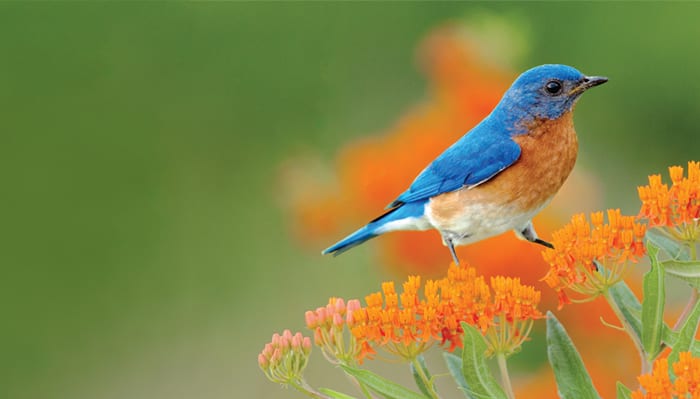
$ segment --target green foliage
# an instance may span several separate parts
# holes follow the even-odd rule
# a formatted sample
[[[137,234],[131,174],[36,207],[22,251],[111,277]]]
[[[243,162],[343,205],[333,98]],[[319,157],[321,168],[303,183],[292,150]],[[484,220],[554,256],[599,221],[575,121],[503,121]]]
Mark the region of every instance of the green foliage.
[[[410,369],[417,386],[424,395],[429,396],[431,390],[428,384],[432,383],[432,377],[425,362],[424,355],[418,355],[415,362],[410,363]],[[415,367],[420,367],[420,371]]]
[[[319,391],[333,399],[356,399],[355,397],[342,393],[326,388],[320,388]]]
[[[631,399],[631,390],[623,384],[619,382],[617,382],[616,387],[616,398],[619,399]]]
[[[561,324],[551,312],[547,312],[547,339],[549,360],[555,375],[559,396],[564,399],[593,399],[600,398],[582,361],[579,354],[570,338]]]
[[[657,260],[658,248],[648,242],[647,249],[651,263],[651,270],[644,275],[643,286],[644,298],[642,302],[642,313],[641,317],[642,327],[642,343],[644,350],[647,355],[647,360],[651,361],[656,358],[661,349],[661,345],[664,321],[663,316],[665,301],[665,294],[664,271],[663,267]]]
[[[672,346],[672,350],[668,357],[669,364],[670,364],[678,360],[680,352],[692,351],[695,341],[695,335],[698,327],[698,323],[700,320],[700,301],[697,301],[694,305],[686,320],[682,323],[678,332],[678,337]]]
[[[666,273],[668,275],[686,282],[692,287],[696,289],[700,289],[700,260],[686,261],[672,259],[661,262]]]
[[[470,390],[468,386],[467,382],[462,371],[463,365],[461,356],[456,355],[448,352],[443,352],[443,356],[446,362],[450,374],[454,380],[460,390],[464,393],[467,398],[472,398],[469,394]]]
[[[464,330],[462,356],[462,373],[467,385],[467,391],[470,398],[477,399],[505,399],[507,396],[491,373],[486,362],[486,355],[487,346],[481,333],[475,328],[465,323],[461,323]]]
[[[382,396],[387,399],[425,399],[425,396],[410,390],[401,385],[389,380],[370,371],[345,365],[341,365],[341,368],[348,374],[355,378],[361,383]]]

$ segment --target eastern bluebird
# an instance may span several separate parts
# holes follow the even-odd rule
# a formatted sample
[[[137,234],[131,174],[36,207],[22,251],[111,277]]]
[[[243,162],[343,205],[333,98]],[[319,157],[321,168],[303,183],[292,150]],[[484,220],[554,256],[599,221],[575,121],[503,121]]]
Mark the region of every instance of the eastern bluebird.
[[[573,122],[573,108],[582,93],[590,88],[608,82],[606,77],[586,76],[573,67],[553,64],[535,67],[521,74],[506,92],[500,102],[488,116],[435,159],[416,177],[411,186],[387,207],[388,211],[322,252],[337,255],[383,233],[401,230],[425,230],[433,228],[439,231],[455,262],[460,264],[453,246],[470,244],[502,233],[512,229],[519,238],[549,247],[553,245],[537,237],[531,219],[546,206],[565,181],[576,162],[578,144]]]

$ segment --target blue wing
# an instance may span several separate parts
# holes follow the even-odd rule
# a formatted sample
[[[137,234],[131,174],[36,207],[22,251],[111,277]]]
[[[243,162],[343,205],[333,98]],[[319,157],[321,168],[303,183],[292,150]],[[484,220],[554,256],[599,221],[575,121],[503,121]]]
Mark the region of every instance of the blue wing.
[[[408,190],[401,194],[388,208],[395,207],[405,203],[427,199],[434,196],[459,189],[465,186],[475,186],[488,180],[515,162],[520,156],[521,150],[518,144],[507,134],[500,134],[487,131],[486,126],[477,127],[464,136],[444,152],[422,171],[414,181]]]

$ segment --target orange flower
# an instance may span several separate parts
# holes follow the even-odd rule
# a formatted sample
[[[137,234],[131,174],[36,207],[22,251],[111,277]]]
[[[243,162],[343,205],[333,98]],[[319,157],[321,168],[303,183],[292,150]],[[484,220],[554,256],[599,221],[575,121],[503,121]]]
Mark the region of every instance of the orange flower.
[[[693,357],[690,352],[684,352],[679,354],[679,360],[671,366],[677,378],[672,382],[669,373],[668,364],[668,360],[665,358],[658,359],[654,364],[652,373],[639,376],[640,389],[632,393],[632,399],[653,399],[692,398],[700,398],[700,358]]]
[[[603,212],[597,212],[590,214],[590,224],[583,214],[574,215],[569,223],[553,234],[554,249],[547,249],[543,251],[544,260],[550,264],[550,270],[543,279],[548,285],[556,290],[559,296],[559,308],[571,301],[564,290],[569,289],[584,295],[579,301],[591,300],[625,277],[629,269],[629,265],[645,254],[644,244],[645,226],[634,222],[634,217],[621,215],[620,210],[607,210],[608,224],[604,223]],[[598,270],[599,266],[603,266],[606,270]]]
[[[449,351],[462,345],[461,338],[463,332],[460,323],[465,322],[480,329],[487,338],[491,353],[514,353],[527,338],[534,320],[543,317],[537,308],[541,294],[532,287],[521,285],[519,279],[500,277],[491,278],[491,286],[486,284],[482,276],[477,276],[474,268],[464,266],[460,267],[452,264],[446,277],[439,280],[428,280],[423,289],[423,296],[419,296],[421,277],[411,276],[403,285],[403,293],[397,294],[393,281],[382,283],[382,291],[366,296],[367,307],[353,313],[351,331],[362,347],[359,359],[375,354],[374,349],[380,347],[386,351],[406,360],[412,360],[437,342],[448,346]]]
[[[649,175],[649,185],[637,187],[642,205],[638,217],[647,219],[650,227],[661,227],[675,238],[679,240],[694,242],[700,237],[700,162],[690,161],[688,165],[687,177],[684,177],[684,169],[680,166],[673,166],[669,168],[669,173],[672,183],[671,187],[663,183],[660,175]]]

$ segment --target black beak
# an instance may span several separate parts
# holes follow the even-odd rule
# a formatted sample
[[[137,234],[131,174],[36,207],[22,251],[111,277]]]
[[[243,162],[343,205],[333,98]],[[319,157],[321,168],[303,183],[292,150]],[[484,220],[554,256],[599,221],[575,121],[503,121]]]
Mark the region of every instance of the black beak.
[[[586,76],[583,81],[579,87],[583,90],[606,83],[609,79],[607,77],[597,76]]]

